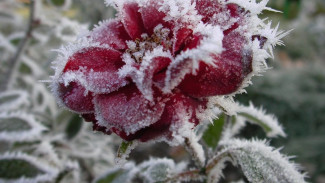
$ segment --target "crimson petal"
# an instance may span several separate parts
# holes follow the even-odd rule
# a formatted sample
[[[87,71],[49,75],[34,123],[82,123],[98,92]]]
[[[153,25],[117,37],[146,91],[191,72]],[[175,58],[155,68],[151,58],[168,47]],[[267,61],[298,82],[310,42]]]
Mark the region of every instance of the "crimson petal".
[[[142,34],[145,32],[144,26],[143,24],[141,15],[139,11],[139,7],[137,3],[127,3],[125,4],[124,5],[121,13],[122,15],[122,22],[125,28],[125,29],[131,38],[135,40],[136,38],[140,39]]]
[[[117,50],[121,50],[126,49],[126,40],[130,40],[130,38],[123,25],[120,21],[116,20],[110,20],[110,21],[102,23],[91,32],[90,37],[91,38],[96,42],[98,42],[102,44],[106,44]]]
[[[108,94],[97,95],[95,98],[96,111],[97,117],[103,121],[99,121],[100,125],[105,126],[110,126],[118,128],[118,129],[126,132],[132,134],[143,128],[144,128],[158,121],[162,113],[164,108],[164,103],[157,101],[153,102],[147,101],[134,84],[132,84],[122,88],[115,92]]]
[[[162,1],[156,0],[153,0],[145,2],[147,4],[140,8],[140,13],[141,13],[144,26],[149,34],[152,34],[154,29],[157,25],[161,24],[168,27],[167,23],[163,20],[166,15],[164,14],[166,13],[161,12],[158,10],[160,5],[158,3]]]
[[[60,83],[58,86],[58,94],[60,99],[62,99],[63,104],[70,109],[77,112],[82,113],[87,113],[92,112],[94,111],[94,107],[92,102],[93,98],[92,93],[90,92],[85,95],[86,91],[85,88],[76,82],[70,82],[68,86],[63,85],[65,84]]]
[[[252,70],[252,56],[250,51],[242,48],[245,42],[245,38],[238,34],[233,32],[223,38],[223,44],[225,49],[220,56],[215,56],[215,61],[216,67],[214,66],[208,65],[202,62],[200,63],[200,67],[197,75],[187,74],[184,79],[178,87],[184,92],[191,96],[196,97],[206,97],[210,96],[219,95],[229,94],[236,91],[241,85],[244,79]]]
[[[72,79],[78,81],[87,89],[95,93],[108,93],[114,91],[127,84],[129,82],[124,78],[120,78],[117,72],[124,64],[121,60],[121,53],[115,50],[103,48],[94,47],[90,47],[81,50],[77,52],[71,57],[69,59],[63,71],[63,77],[76,77]]]

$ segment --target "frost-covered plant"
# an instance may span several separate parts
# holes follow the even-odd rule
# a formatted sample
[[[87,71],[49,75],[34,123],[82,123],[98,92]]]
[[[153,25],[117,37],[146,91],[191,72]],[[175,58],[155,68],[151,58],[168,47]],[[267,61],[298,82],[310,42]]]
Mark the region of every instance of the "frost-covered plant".
[[[0,167],[6,172],[0,175],[0,181],[23,182],[61,181],[88,182],[181,182],[186,181],[219,182],[223,175],[223,170],[229,162],[241,168],[244,175],[251,182],[304,182],[304,174],[300,173],[298,168],[265,141],[257,140],[247,141],[236,137],[247,122],[261,126],[269,138],[286,135],[275,117],[251,105],[247,107],[234,102],[233,97],[237,94],[244,92],[244,88],[250,84],[251,77],[259,74],[267,69],[265,59],[273,56],[273,47],[282,43],[280,39],[288,33],[271,27],[271,23],[257,17],[263,10],[276,11],[266,6],[268,0],[258,1],[250,0],[106,0],[106,4],[114,7],[117,11],[117,18],[102,22],[91,31],[80,34],[77,40],[58,50],[59,55],[54,62],[55,73],[51,80],[51,88],[59,104],[80,115],[87,121],[92,122],[93,130],[102,132],[109,135],[113,132],[125,140],[120,146],[116,159],[121,167],[111,168],[113,140],[112,136],[93,134],[89,129],[80,127],[82,123],[74,118],[66,128],[74,132],[62,135],[62,126],[49,123],[42,123],[28,114],[13,113],[9,107],[4,115],[0,116],[0,128],[5,125],[4,132],[0,131],[0,137],[8,143],[24,141],[32,142],[32,146],[13,148],[0,156]],[[131,151],[137,144],[158,141],[166,142],[172,146],[183,144],[194,160],[194,165],[187,162],[176,163],[171,159],[161,159],[153,158],[136,166],[133,162],[123,164]],[[11,134],[8,119],[14,117],[17,122],[25,121],[30,130],[30,136],[23,137]],[[44,105],[44,112],[48,104],[53,107],[49,119],[58,120],[60,115],[54,104],[48,101]],[[20,105],[20,110],[27,110],[23,104],[25,100],[5,102],[2,107]],[[11,170],[22,164],[30,170],[19,174],[11,174]],[[53,20],[51,25],[61,24],[74,26],[70,20],[58,18]],[[64,36],[61,29],[53,33],[68,40],[72,36]],[[13,94],[4,92],[0,96],[5,101]],[[17,92],[18,99],[29,95]],[[43,44],[47,42],[39,36]],[[222,131],[215,128],[222,126]],[[203,148],[202,143],[208,146]]]

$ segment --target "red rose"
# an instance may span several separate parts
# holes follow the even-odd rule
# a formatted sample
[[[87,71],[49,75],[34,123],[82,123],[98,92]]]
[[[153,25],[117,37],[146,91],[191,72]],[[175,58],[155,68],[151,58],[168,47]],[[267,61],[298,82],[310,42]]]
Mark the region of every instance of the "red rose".
[[[249,45],[253,42],[252,38],[247,36],[246,17],[248,13],[235,4],[228,4],[223,1],[197,0],[189,1],[167,0],[150,0],[146,1],[134,0],[120,1],[114,5],[117,9],[118,13],[116,18],[102,23],[82,39],[81,43],[66,47],[67,54],[58,58],[56,72],[52,86],[54,92],[61,103],[73,111],[81,114],[88,121],[94,122],[94,129],[109,134],[113,132],[126,140],[138,139],[144,141],[155,139],[171,140],[176,133],[177,129],[190,124],[192,128],[200,123],[203,119],[201,114],[205,112],[210,97],[218,95],[226,95],[235,93],[240,89],[245,79],[252,71],[252,51]]]

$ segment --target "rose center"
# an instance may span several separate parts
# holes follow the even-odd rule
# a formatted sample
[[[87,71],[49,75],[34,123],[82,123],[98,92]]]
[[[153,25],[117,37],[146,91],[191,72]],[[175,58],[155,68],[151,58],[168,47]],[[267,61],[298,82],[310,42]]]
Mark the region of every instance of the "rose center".
[[[152,35],[150,36],[146,33],[145,33],[141,35],[141,39],[138,38],[133,41],[127,41],[127,44],[128,48],[126,51],[126,53],[130,54],[131,58],[137,63],[141,63],[146,53],[153,51],[153,49],[162,46],[163,50],[163,51],[167,51],[171,50],[172,45],[172,41],[169,37],[170,30],[167,28],[163,28],[163,26],[161,25],[157,25],[159,26],[156,26]]]

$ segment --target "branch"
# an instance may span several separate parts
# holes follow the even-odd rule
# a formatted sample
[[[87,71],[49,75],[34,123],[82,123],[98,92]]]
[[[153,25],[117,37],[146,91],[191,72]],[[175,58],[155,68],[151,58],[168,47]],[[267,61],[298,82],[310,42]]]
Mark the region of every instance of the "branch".
[[[13,73],[14,68],[15,68],[27,42],[31,36],[34,27],[35,21],[35,4],[34,0],[30,0],[30,13],[29,17],[28,26],[27,30],[26,30],[24,38],[20,41],[16,52],[13,57],[9,60],[8,69],[4,76],[8,78],[0,85],[0,91],[4,91],[8,89],[8,86]]]
[[[195,163],[198,167],[203,167],[205,164],[205,156],[204,151],[201,144],[200,144],[194,139],[193,139],[186,137],[184,140],[185,148],[191,156]]]

